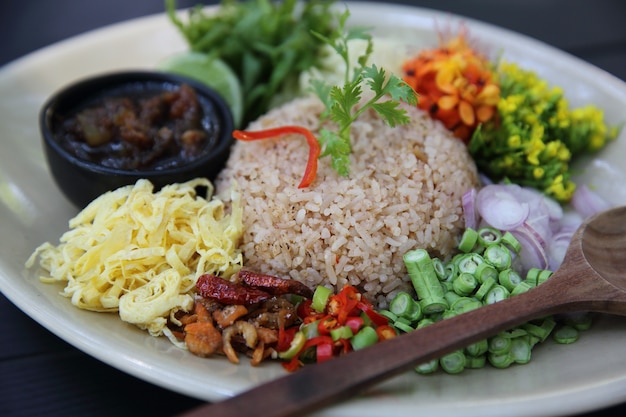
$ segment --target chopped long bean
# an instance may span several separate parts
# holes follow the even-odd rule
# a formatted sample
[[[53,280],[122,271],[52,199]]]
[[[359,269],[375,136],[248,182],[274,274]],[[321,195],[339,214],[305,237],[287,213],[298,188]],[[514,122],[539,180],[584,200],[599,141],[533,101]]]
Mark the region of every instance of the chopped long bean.
[[[560,344],[569,344],[574,342],[578,340],[579,336],[579,331],[575,327],[567,325],[563,325],[554,331],[553,336],[554,341]]]
[[[484,227],[478,230],[478,242],[485,247],[490,246],[495,244],[499,244],[502,239],[502,232],[492,227]]]
[[[488,339],[484,339],[482,340],[474,343],[470,345],[465,348],[467,354],[472,357],[477,357],[485,354],[488,350],[488,346],[489,344]]]
[[[496,335],[489,340],[489,349],[488,347],[489,352],[496,354],[503,354],[509,352],[511,349],[512,343],[511,338],[501,335]]]
[[[404,261],[417,296],[401,291],[390,303],[389,310],[380,311],[399,332],[407,332],[522,293],[527,291],[547,280],[553,271],[541,269],[530,269],[523,277],[518,270],[519,264],[512,261],[520,255],[521,244],[511,233],[489,228],[481,228],[477,231],[467,228],[458,244],[459,253],[446,262],[429,256],[423,248],[405,253]],[[487,362],[497,368],[506,368],[513,364],[524,364],[530,361],[532,348],[537,344],[544,342],[551,335],[557,343],[570,343],[578,339],[579,331],[590,327],[591,322],[590,315],[568,315],[560,319],[558,328],[556,319],[551,316],[531,322],[468,346],[463,349],[416,367],[417,373],[433,373],[439,368],[448,373],[457,373],[466,368],[482,368]],[[421,307],[419,315],[414,312],[415,306]]]
[[[524,364],[529,362],[531,357],[531,349],[532,347],[529,341],[530,336],[521,336],[523,337],[518,337],[511,340],[511,347],[510,351],[513,357],[515,362],[520,364]]]
[[[462,372],[465,369],[466,359],[465,355],[462,350],[458,350],[445,355],[439,359],[440,365],[447,373],[454,374]]]
[[[464,232],[458,245],[458,249],[462,252],[468,253],[474,248],[478,240],[478,232],[471,228],[466,228]]]
[[[426,250],[418,249],[406,253],[403,258],[413,285],[417,295],[420,300],[422,310],[426,313],[439,312],[443,311],[449,307],[444,297],[443,289],[440,284],[435,271],[432,260]]]

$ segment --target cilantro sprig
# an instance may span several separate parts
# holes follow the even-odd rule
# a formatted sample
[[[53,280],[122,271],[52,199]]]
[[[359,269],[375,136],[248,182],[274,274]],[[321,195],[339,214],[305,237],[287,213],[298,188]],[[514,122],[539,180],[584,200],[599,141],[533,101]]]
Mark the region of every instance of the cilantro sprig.
[[[350,11],[346,10],[339,20],[339,27],[334,37],[328,37],[313,31],[315,36],[332,47],[343,60],[346,66],[343,86],[330,85],[323,80],[316,79],[311,82],[312,89],[324,104],[325,108],[320,117],[322,123],[328,118],[338,126],[337,130],[321,128],[318,137],[322,150],[320,157],[331,156],[332,166],[341,176],[349,176],[350,166],[349,156],[352,150],[350,138],[352,123],[365,111],[373,108],[390,127],[410,123],[410,118],[405,110],[399,106],[401,101],[416,106],[418,98],[417,93],[405,82],[393,74],[387,75],[385,70],[374,65],[366,66],[373,51],[373,43],[371,37],[364,28],[345,28]],[[348,43],[356,38],[367,41],[366,49],[357,59],[355,67],[351,66]],[[363,88],[364,83],[370,88],[373,94],[359,107],[364,95]]]

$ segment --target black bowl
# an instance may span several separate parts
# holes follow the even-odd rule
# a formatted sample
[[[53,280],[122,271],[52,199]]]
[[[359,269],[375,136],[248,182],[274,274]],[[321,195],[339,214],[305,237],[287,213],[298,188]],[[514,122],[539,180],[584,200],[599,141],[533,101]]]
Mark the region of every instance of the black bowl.
[[[138,179],[149,179],[157,190],[168,184],[184,182],[199,177],[205,177],[212,180],[223,167],[228,157],[232,143],[233,118],[228,105],[219,93],[196,81],[181,76],[158,72],[134,71],[128,72],[109,73],[81,80],[62,89],[51,96],[40,111],[39,122],[46,158],[51,172],[56,183],[66,197],[79,208],[83,208],[94,199],[105,192],[135,183]],[[169,166],[136,168],[112,167],[80,157],[63,145],[59,134],[63,121],[106,97],[129,96],[139,94],[144,96],[178,89],[183,83],[195,91],[202,112],[201,125],[209,132],[210,139],[198,156],[177,166]]]

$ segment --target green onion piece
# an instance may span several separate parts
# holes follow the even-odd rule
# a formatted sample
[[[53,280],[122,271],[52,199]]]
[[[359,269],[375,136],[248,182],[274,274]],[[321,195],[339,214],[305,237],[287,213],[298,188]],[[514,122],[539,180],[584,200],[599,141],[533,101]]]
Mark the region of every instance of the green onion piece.
[[[529,342],[530,336],[523,336],[512,339],[511,343],[511,347],[510,351],[512,355],[515,362],[521,364],[525,364],[529,362],[531,358],[531,351],[532,347]]]
[[[422,311],[426,314],[443,311],[449,307],[444,297],[444,292],[435,272],[432,260],[426,250],[422,249],[417,249],[408,252],[404,255],[403,259],[415,290],[420,302]]]
[[[287,359],[291,359],[304,347],[306,340],[305,334],[301,331],[296,332],[292,341],[288,349],[284,351],[278,353],[279,358],[289,360]]]
[[[337,328],[333,329],[330,330],[330,335],[333,341],[337,341],[341,339],[349,339],[353,337],[354,335],[351,328],[349,326],[345,325]]]
[[[482,340],[474,343],[466,347],[465,350],[468,356],[472,357],[476,357],[483,356],[488,350],[488,343],[489,345],[487,338]]]
[[[474,247],[478,239],[478,233],[474,229],[470,228],[466,228],[464,232],[458,245],[459,250],[465,253],[469,253]]]
[[[457,374],[461,372],[465,369],[466,357],[462,350],[457,350],[441,357],[439,361],[441,368],[446,372],[450,374]]]
[[[478,265],[474,274],[475,277],[479,283],[483,283],[486,280],[490,279],[497,280],[498,278],[498,271],[493,266],[486,262],[481,263],[483,264]]]
[[[553,336],[552,334],[553,339],[556,343],[563,344],[569,344],[573,343],[578,340],[579,336],[579,331],[575,327],[567,325],[562,325],[554,331]]]
[[[496,368],[506,368],[513,364],[515,360],[511,352],[510,351],[502,354],[488,353],[487,358],[490,364]]]
[[[415,371],[420,374],[431,374],[437,371],[439,366],[439,359],[435,359],[422,364],[421,364],[416,367],[415,366]]]
[[[479,369],[484,367],[486,363],[487,360],[486,355],[482,354],[484,355],[476,356],[466,357],[466,362],[465,367],[468,369]]]
[[[453,284],[453,288],[454,292],[462,296],[466,296],[474,292],[478,284],[478,283],[474,275],[466,272],[462,272],[458,277],[454,279]]]
[[[470,253],[462,255],[456,260],[459,272],[459,273],[468,272],[466,273],[474,274],[478,266],[479,265],[484,262],[483,258],[480,254],[476,253]]]
[[[414,330],[415,330],[411,325],[403,321],[399,320],[393,323],[393,327],[394,327],[402,332],[408,333]]]
[[[414,321],[415,310],[418,309],[421,313],[421,309],[419,305],[413,298],[409,293],[402,291],[397,293],[395,297],[392,300],[389,305],[389,311],[394,314],[398,317],[404,317]]]
[[[522,282],[522,278],[514,269],[508,268],[503,270],[498,274],[498,278],[499,284],[504,286],[508,290],[511,292],[518,284]]]
[[[492,278],[488,278],[482,282],[475,294],[475,297],[480,300],[483,300],[486,295],[496,283],[496,280]]]
[[[501,354],[508,353],[511,349],[512,341],[511,343],[511,338],[504,336],[500,335],[496,335],[489,339],[489,352],[495,354]]]
[[[513,234],[508,231],[507,230],[502,237],[501,242],[506,246],[512,249],[514,253],[518,254],[521,250],[521,245],[519,241],[515,238]]]
[[[321,286],[317,286],[313,294],[311,308],[320,313],[325,311],[327,303],[329,298],[332,293],[332,290],[326,287],[319,285]]]
[[[510,293],[504,286],[498,285],[494,285],[487,293],[484,298],[484,302],[487,304],[492,304],[496,302],[501,301],[509,297]]]
[[[478,240],[480,244],[486,247],[496,244],[499,244],[502,238],[502,233],[498,230],[492,227],[484,227],[478,230]]]
[[[511,253],[505,246],[500,244],[495,244],[497,245],[492,245],[486,248],[483,254],[485,261],[489,263],[495,267],[499,271],[501,271],[510,268],[512,260]]]
[[[378,342],[378,336],[375,329],[369,326],[365,326],[360,329],[350,340],[351,345],[354,350],[359,350],[369,346],[373,345]]]
[[[530,284],[526,281],[522,281],[515,286],[511,292],[512,296],[520,294],[529,290],[532,288]]]

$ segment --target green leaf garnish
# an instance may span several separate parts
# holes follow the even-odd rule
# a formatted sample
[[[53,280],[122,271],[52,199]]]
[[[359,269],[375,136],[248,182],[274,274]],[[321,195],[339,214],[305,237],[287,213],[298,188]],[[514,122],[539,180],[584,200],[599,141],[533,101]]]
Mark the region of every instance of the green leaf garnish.
[[[320,117],[321,123],[328,119],[337,124],[337,131],[322,129],[318,138],[322,149],[321,156],[331,156],[332,165],[339,175],[345,176],[349,175],[351,146],[350,137],[352,124],[366,109],[374,109],[390,127],[409,123],[410,119],[405,109],[399,107],[401,100],[413,106],[417,104],[417,93],[407,84],[395,75],[387,76],[385,70],[374,65],[366,66],[367,62],[373,51],[373,43],[371,37],[364,28],[344,28],[350,13],[348,9],[339,19],[339,25],[336,37],[329,37],[314,33],[316,37],[330,45],[342,59],[346,65],[344,86],[331,86],[322,80],[312,80],[311,89],[320,98],[325,108]],[[352,69],[349,55],[348,40],[359,39],[368,41],[365,52],[357,58],[356,66]],[[373,96],[360,107],[357,107],[363,100],[363,82],[372,90]],[[389,96],[388,100],[382,99]]]

